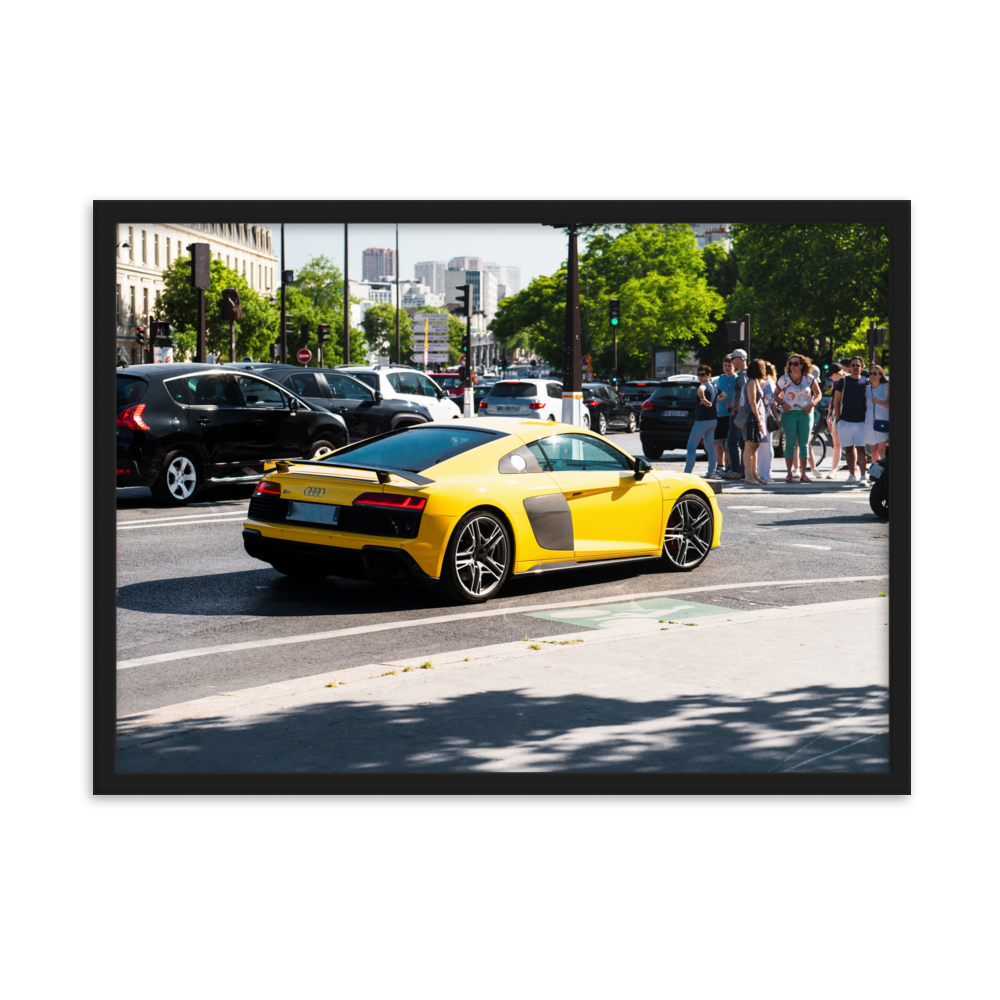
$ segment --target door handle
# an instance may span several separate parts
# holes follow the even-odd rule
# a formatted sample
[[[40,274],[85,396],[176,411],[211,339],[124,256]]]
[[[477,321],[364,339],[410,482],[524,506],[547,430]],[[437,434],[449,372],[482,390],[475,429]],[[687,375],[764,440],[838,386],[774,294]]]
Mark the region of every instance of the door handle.
[[[209,422],[209,418],[205,417],[199,417],[201,418],[196,418],[198,423],[202,425],[207,425]]]
[[[261,426],[265,424],[264,419],[260,418],[252,418],[252,424]]]

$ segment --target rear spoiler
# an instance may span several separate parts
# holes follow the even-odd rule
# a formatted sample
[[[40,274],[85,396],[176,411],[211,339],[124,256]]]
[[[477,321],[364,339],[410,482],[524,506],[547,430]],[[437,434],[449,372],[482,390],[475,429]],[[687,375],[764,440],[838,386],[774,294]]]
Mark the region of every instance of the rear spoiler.
[[[343,468],[376,473],[379,484],[385,484],[389,482],[392,475],[399,477],[419,486],[431,484],[436,481],[406,470],[363,464],[343,462],[300,460],[280,460],[274,463],[276,471],[283,473],[287,472],[294,466],[315,466],[327,469],[336,468]]]

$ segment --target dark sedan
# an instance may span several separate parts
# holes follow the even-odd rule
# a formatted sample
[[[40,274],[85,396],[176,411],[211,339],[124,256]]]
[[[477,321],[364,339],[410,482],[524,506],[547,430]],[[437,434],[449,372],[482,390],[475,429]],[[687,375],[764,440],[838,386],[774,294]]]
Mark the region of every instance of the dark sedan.
[[[172,506],[190,503],[204,486],[255,482],[263,474],[265,462],[285,458],[318,458],[348,444],[348,431],[343,417],[312,405],[256,371],[232,371],[218,366],[191,363],[130,366],[117,372],[117,486],[149,486],[158,501]]]
[[[618,394],[612,386],[602,383],[591,382],[583,385],[584,425],[604,436],[610,426],[620,426],[630,433],[635,431],[637,420],[634,410],[624,398]]]
[[[254,364],[253,370],[290,389],[311,404],[328,410],[341,416],[346,423],[351,443],[404,426],[433,421],[433,415],[428,409],[405,397],[384,398],[381,393],[358,378],[336,369],[304,368],[287,365],[267,365]],[[249,369],[251,365],[236,363],[224,367]]]

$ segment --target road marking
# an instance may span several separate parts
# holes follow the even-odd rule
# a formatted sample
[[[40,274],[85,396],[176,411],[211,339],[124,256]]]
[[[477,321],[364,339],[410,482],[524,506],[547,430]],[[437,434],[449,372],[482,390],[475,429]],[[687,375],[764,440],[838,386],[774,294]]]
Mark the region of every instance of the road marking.
[[[139,528],[154,528],[161,525],[173,527],[174,526],[184,526],[209,523],[213,524],[239,522],[247,521],[247,515],[242,515],[235,518],[230,517],[222,519],[212,520],[203,519],[195,520],[175,521],[171,519],[165,519],[144,523],[135,524],[131,523],[119,523],[117,526],[119,530],[127,530]]]
[[[844,746],[820,755],[811,758],[784,770],[782,773],[786,773],[819,759],[844,750],[875,737],[888,734],[888,729],[878,733],[872,734]]]
[[[803,547],[812,549],[816,549],[828,551],[833,548],[830,546],[817,545],[804,543],[791,543],[790,547]]]
[[[118,661],[117,670],[202,656],[326,639],[403,628],[513,614],[528,614],[532,612],[622,602],[622,594],[613,597],[552,603],[430,617],[413,620],[398,621],[375,625],[367,625],[335,630],[189,649]],[[809,585],[828,583],[873,581],[888,579],[888,574],[753,582],[674,589],[637,595],[643,600],[684,594],[731,590],[740,588]]]
[[[741,510],[757,512],[767,511],[776,512],[802,512],[825,511],[837,510],[833,507],[825,507],[819,508],[815,507],[795,508],[754,506],[732,506],[723,508],[724,511],[733,510]]]
[[[214,512],[206,511],[184,515],[168,517],[154,517],[138,518],[116,523],[120,526],[127,525],[135,525],[147,523],[158,523],[162,522],[190,520],[198,518],[212,518],[232,516],[234,512],[233,508],[227,510]]]
[[[563,622],[587,628],[598,629],[614,627],[634,621],[670,618],[693,618],[716,614],[731,614],[738,610],[714,604],[710,605],[661,598],[652,600],[642,600],[596,607],[592,605],[573,609],[530,613],[530,617]]]

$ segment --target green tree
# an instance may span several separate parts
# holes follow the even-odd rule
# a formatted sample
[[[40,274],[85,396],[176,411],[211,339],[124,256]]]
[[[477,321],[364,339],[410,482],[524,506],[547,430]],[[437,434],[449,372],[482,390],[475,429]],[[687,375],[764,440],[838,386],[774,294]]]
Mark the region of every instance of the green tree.
[[[210,265],[210,287],[205,290],[207,350],[223,360],[229,359],[230,324],[221,317],[222,291],[233,286],[239,293],[244,318],[236,323],[236,347],[237,359],[247,355],[259,359],[268,357],[268,345],[277,338],[279,319],[278,311],[253,290],[242,275],[213,259]],[[176,351],[180,358],[194,356],[197,344],[198,318],[198,290],[190,285],[190,258],[180,256],[164,274],[164,289],[159,301],[158,318],[171,324],[175,329]]]
[[[319,358],[318,328],[321,323],[330,327],[330,335],[323,347],[323,363],[326,367],[344,363],[343,342],[344,285],[342,272],[324,254],[312,258],[295,272],[295,280],[286,290],[286,314],[291,320],[292,333],[289,338],[289,361],[294,363],[295,351],[302,340],[303,332],[308,334],[305,346],[311,350],[314,360]],[[349,327],[351,363],[363,363],[366,351],[364,331],[360,328]]]

